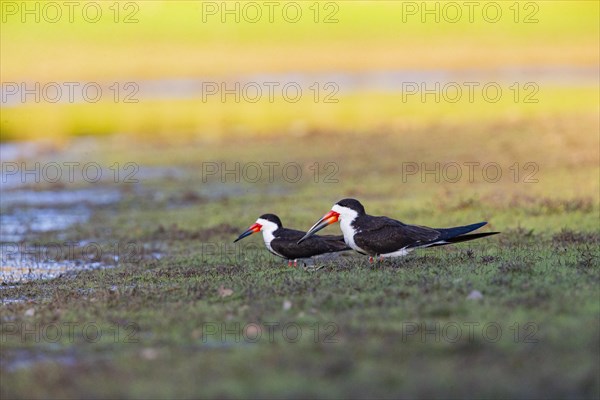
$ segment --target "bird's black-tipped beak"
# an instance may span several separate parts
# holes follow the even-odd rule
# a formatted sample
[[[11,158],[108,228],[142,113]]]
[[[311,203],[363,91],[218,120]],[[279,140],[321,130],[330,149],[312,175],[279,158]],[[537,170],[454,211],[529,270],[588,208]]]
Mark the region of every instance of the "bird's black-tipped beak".
[[[234,242],[234,243],[252,234],[260,231],[263,225],[256,223],[251,226],[238,237]]]
[[[334,211],[330,211],[315,223],[301,239],[297,243],[299,244],[322,229],[331,224],[337,222],[340,214]]]

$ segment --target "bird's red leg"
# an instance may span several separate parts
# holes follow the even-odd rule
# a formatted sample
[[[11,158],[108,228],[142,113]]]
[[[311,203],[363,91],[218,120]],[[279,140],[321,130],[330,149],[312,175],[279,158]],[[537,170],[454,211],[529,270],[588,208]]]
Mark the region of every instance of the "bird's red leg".
[[[371,256],[369,256],[369,263],[372,264],[373,264],[374,260],[375,259]]]
[[[292,260],[288,260],[288,267],[292,267]]]
[[[294,260],[294,267],[298,268],[297,267],[297,260]]]

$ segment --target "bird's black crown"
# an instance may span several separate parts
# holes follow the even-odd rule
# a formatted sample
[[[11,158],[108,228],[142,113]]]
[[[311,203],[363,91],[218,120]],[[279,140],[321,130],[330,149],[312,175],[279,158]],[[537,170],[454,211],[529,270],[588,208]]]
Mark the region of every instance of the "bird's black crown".
[[[282,227],[282,223],[278,216],[277,216],[273,214],[264,214],[259,217],[259,218],[267,220],[274,223],[279,227]]]
[[[336,203],[338,205],[349,208],[355,211],[360,215],[365,214],[365,210],[363,206],[358,200],[350,198],[346,198],[346,199],[341,200]]]

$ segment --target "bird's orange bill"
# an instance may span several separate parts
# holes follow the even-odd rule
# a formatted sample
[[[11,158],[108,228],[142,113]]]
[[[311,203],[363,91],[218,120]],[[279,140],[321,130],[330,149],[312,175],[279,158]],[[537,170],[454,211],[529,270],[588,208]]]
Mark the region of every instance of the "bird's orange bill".
[[[326,214],[313,225],[308,231],[297,243],[300,243],[320,230],[333,223],[337,222],[340,214],[334,211],[331,211]]]
[[[260,231],[262,227],[262,225],[258,223],[256,223],[251,226],[238,237],[234,242],[234,243],[252,234]]]

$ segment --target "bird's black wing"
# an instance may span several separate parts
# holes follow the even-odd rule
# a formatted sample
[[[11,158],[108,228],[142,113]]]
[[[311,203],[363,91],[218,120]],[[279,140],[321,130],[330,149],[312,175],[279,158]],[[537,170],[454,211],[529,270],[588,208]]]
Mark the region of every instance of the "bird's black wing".
[[[432,228],[421,226],[404,224],[402,222],[385,217],[371,217],[366,225],[366,227],[354,235],[354,241],[358,246],[372,255],[379,254],[387,254],[405,248],[417,247],[420,245],[433,242],[440,237],[440,232]]]
[[[329,248],[329,252],[335,252],[339,251],[350,250],[350,247],[347,246],[344,240],[344,235],[320,235],[322,236],[317,236],[326,242]]]
[[[349,249],[343,241],[343,236],[321,236],[315,235],[308,238],[299,244],[296,242],[305,235],[305,232],[289,229],[285,229],[278,233],[278,237],[271,241],[270,245],[275,251],[289,259],[306,258],[321,254],[341,251]]]

